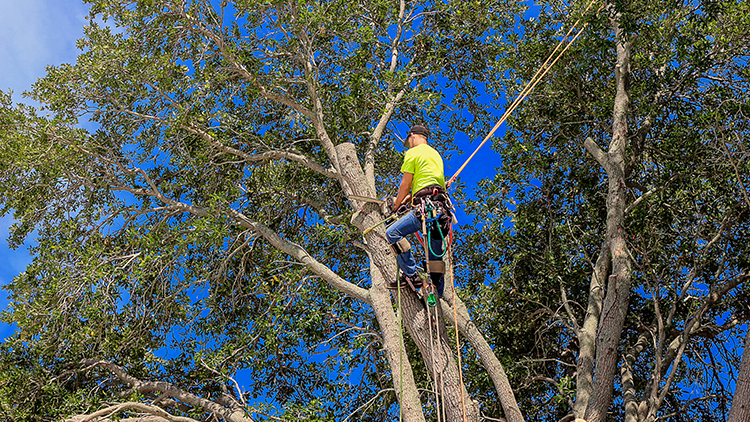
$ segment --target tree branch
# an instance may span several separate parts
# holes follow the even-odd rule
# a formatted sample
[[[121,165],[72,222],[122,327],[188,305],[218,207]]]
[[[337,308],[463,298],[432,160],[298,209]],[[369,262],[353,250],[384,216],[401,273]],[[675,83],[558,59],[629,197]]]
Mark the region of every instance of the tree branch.
[[[370,304],[370,300],[369,291],[353,284],[343,279],[329,268],[313,258],[305,249],[298,245],[283,239],[275,232],[266,226],[260,223],[252,221],[238,211],[230,209],[225,212],[229,215],[243,227],[250,229],[254,231],[263,237],[275,247],[290,255],[296,259],[326,281],[333,287],[340,291],[364,302]]]
[[[589,137],[584,141],[584,145],[587,150],[605,170],[609,169],[609,160],[606,153],[595,143],[593,139]]]
[[[197,420],[187,417],[174,416],[158,407],[136,402],[126,402],[105,408],[88,415],[76,415],[66,420],[66,422],[87,422],[91,421],[98,422],[110,421],[112,416],[119,412],[130,410],[134,410],[152,415],[154,421],[163,422],[161,421],[178,422],[198,422]],[[146,420],[141,415],[135,420]]]
[[[414,78],[414,74],[412,77],[402,85],[402,87],[394,96],[392,80],[388,83],[387,91],[390,98],[379,121],[370,137],[365,157],[365,174],[367,182],[371,184],[371,188],[375,191],[375,186],[374,155],[377,145],[380,141],[389,121],[396,107],[406,94],[406,89]],[[391,75],[395,72],[398,62],[399,50],[405,19],[405,14],[406,4],[405,0],[400,0],[399,5],[399,13],[396,33],[391,44],[391,57],[389,69]]]
[[[235,148],[230,147],[223,144],[212,136],[207,131],[192,126],[180,126],[190,132],[199,136],[216,147],[218,149],[229,154],[239,157],[248,162],[264,161],[274,159],[284,159],[298,163],[327,177],[337,179],[339,178],[339,173],[334,169],[330,169],[325,167],[319,163],[306,156],[289,151],[279,150],[275,150],[254,154],[249,154]]]
[[[213,415],[231,422],[251,422],[252,418],[246,418],[245,413],[240,406],[229,409],[214,402],[194,395],[172,384],[161,381],[156,381],[144,382],[130,375],[121,367],[111,362],[103,360],[89,360],[81,361],[81,365],[86,367],[83,371],[88,371],[97,368],[101,368],[107,370],[113,374],[122,382],[132,387],[137,391],[143,394],[155,391],[160,392],[182,402],[203,410]],[[174,422],[194,422],[193,421],[176,421]]]
[[[287,106],[305,116],[309,118],[314,118],[313,112],[291,98],[270,91],[258,81],[257,77],[253,74],[241,63],[237,59],[231,51],[227,47],[222,36],[213,31],[209,30],[205,23],[189,15],[184,8],[180,8],[178,14],[189,22],[193,31],[205,36],[215,44],[224,58],[238,74],[257,88],[262,96],[267,99]]]
[[[659,394],[652,398],[652,404],[648,415],[656,417],[655,412],[659,409],[666,396],[669,392],[671,385],[676,375],[682,356],[690,338],[701,328],[701,320],[706,311],[712,307],[726,294],[749,278],[747,273],[742,273],[711,292],[705,300],[703,304],[698,310],[694,312],[683,330],[681,335],[673,340],[664,354],[663,362],[661,367],[665,369],[670,368],[669,374],[666,380],[663,384],[658,380],[653,377],[650,381],[651,385],[663,385]]]

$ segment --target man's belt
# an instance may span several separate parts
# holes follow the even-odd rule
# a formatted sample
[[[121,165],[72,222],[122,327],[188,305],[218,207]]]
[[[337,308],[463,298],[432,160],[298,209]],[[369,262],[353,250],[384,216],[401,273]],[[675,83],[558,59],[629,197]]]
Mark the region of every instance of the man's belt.
[[[435,184],[437,185],[431,185],[421,189],[412,196],[415,198],[423,197],[429,195],[440,195],[445,194],[445,190],[442,186]]]

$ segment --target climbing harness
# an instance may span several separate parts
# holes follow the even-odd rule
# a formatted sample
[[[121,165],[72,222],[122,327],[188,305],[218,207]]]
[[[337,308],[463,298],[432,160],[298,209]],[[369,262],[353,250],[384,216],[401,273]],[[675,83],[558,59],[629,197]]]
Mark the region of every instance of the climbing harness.
[[[448,180],[447,185],[451,185],[479,150],[492,136],[495,132],[517,108],[521,103],[535,87],[538,83],[549,71],[560,58],[577,39],[590,23],[585,23],[575,35],[557,55],[555,55],[578,24],[582,18],[579,18],[571,27],[547,59],[520,93],[516,97],[513,102],[506,110],[500,119],[470,156],[467,159],[453,176]],[[585,16],[590,8],[598,0],[591,0],[581,16]],[[597,12],[601,11],[605,4],[601,5]]]

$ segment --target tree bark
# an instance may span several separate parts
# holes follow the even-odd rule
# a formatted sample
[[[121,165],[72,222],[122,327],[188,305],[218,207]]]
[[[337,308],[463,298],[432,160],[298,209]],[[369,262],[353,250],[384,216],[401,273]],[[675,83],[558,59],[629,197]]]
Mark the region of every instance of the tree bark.
[[[746,335],[742,360],[731,408],[728,417],[727,422],[745,422],[750,420],[750,329]]]
[[[400,328],[387,287],[387,280],[395,277],[395,261],[390,253],[390,248],[385,239],[384,233],[380,230],[370,232],[366,238],[371,264],[370,272],[373,286],[370,291],[371,304],[381,329],[384,350],[393,378],[394,388],[401,407],[404,420],[408,422],[421,422],[425,420],[411,365],[406,354],[401,345]],[[375,196],[366,180],[365,176],[356,154],[355,146],[349,142],[335,146],[342,175],[349,185],[352,194],[368,197]],[[362,207],[356,210],[351,222],[361,230],[376,224],[382,218],[378,208],[369,203],[352,200],[353,207]]]
[[[122,382],[128,385],[141,394],[146,394],[152,392],[159,392],[168,397],[173,398],[194,408],[200,409],[205,412],[209,413],[214,417],[223,419],[229,422],[253,422],[251,418],[247,417],[243,409],[236,403],[227,407],[216,402],[199,397],[172,384],[161,381],[142,381],[130,375],[121,367],[111,362],[102,360],[85,360],[80,363],[85,367],[84,371],[96,368],[102,368],[110,372]],[[149,413],[155,414],[162,417],[169,416],[162,409],[140,403],[127,403],[111,407],[101,414],[95,413],[88,415],[78,415],[77,420],[75,416],[71,421],[91,420],[100,416],[110,415],[119,410],[123,410],[138,406],[142,406],[141,410],[146,410],[145,406],[149,408]],[[184,418],[176,419],[172,418],[172,422],[190,422]]]
[[[437,315],[429,316],[427,306],[410,290],[402,291],[401,309],[404,324],[417,345],[430,372],[444,408],[446,422],[458,421],[479,421],[478,407],[469,404],[468,393],[460,378],[458,368],[449,343],[442,313],[438,311]],[[395,261],[381,226],[366,235],[367,247],[371,262],[372,288],[370,292],[371,302],[377,319],[383,330],[384,349],[392,372],[395,388],[401,404],[405,420],[424,420],[417,390],[410,364],[400,343],[400,332],[392,301],[386,286],[388,280],[395,280],[397,275]],[[348,142],[335,146],[343,179],[347,181],[353,194],[370,197],[374,196],[357,156],[354,145]],[[355,207],[355,213],[351,222],[361,230],[376,225],[383,217],[378,206],[364,202],[352,201]],[[462,403],[467,404],[465,419]]]
[[[434,386],[441,397],[441,407],[445,407],[445,422],[462,421],[472,422],[479,420],[479,412],[477,407],[469,397],[459,374],[456,358],[453,354],[445,325],[445,317],[441,307],[429,307],[412,292],[408,290],[405,295],[402,291],[402,310],[405,324],[411,336],[415,341],[430,372],[433,376]],[[464,419],[464,410],[466,414]]]
[[[446,287],[445,298],[455,298],[454,304],[457,322],[452,315],[453,310],[449,307],[447,302],[441,302],[443,313],[449,321],[457,325],[460,331],[467,339],[479,356],[492,381],[501,403],[505,417],[508,422],[524,422],[524,418],[521,412],[506,374],[502,365],[489,344],[469,316],[467,307],[455,293],[453,288]],[[447,284],[453,280],[446,280]]]
[[[593,390],[588,402],[584,418],[589,422],[602,422],[606,419],[607,410],[611,402],[619,354],[618,347],[628,307],[631,282],[632,266],[631,257],[627,247],[624,230],[624,212],[627,207],[627,192],[625,176],[625,156],[628,137],[629,83],[631,43],[625,40],[625,36],[619,24],[620,15],[616,14],[612,22],[617,48],[617,64],[615,70],[616,91],[613,116],[613,136],[607,155],[608,194],[607,203],[607,238],[611,255],[612,271],[608,278],[607,290],[598,330]]]
[[[574,415],[581,417],[585,415],[587,404],[593,390],[593,378],[594,360],[596,348],[596,334],[598,327],[604,295],[605,279],[610,270],[610,260],[609,245],[606,240],[601,248],[590,282],[587,310],[578,338],[580,347],[577,363],[577,392],[573,411]],[[586,145],[590,151],[594,148],[599,151],[599,147]]]
[[[611,401],[619,354],[618,347],[629,301],[632,267],[631,257],[627,248],[623,224],[627,206],[625,168],[625,158],[628,136],[627,116],[630,104],[628,83],[630,71],[630,57],[631,43],[625,40],[623,32],[619,24],[620,14],[615,14],[612,24],[616,40],[617,63],[615,70],[616,91],[613,113],[613,136],[606,154],[590,138],[585,141],[586,148],[605,170],[608,180],[606,233],[599,257],[595,266],[590,285],[587,312],[579,337],[580,351],[577,362],[578,372],[577,396],[573,411],[576,418],[583,418],[590,422],[603,422]],[[607,280],[606,295],[604,297],[604,284]]]

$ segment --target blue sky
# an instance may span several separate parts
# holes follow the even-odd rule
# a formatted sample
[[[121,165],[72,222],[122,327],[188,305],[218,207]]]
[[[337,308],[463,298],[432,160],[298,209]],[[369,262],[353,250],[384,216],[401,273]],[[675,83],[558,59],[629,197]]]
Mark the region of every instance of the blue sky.
[[[13,92],[13,101],[36,105],[33,101],[22,97],[22,93],[30,88],[35,81],[45,75],[47,66],[74,62],[79,51],[76,47],[76,41],[83,36],[83,27],[87,24],[88,7],[79,0],[0,0],[0,69],[0,90]],[[28,252],[28,243],[15,250],[10,249],[6,240],[13,221],[12,216],[0,217],[0,287],[9,284],[15,276],[22,272],[32,259]],[[470,198],[474,197],[477,184],[481,179],[494,173],[493,169],[499,165],[501,157],[494,152],[488,143],[461,174],[460,182],[467,187],[466,192]],[[451,177],[482,139],[455,139],[463,153],[453,155],[446,163],[446,179]],[[15,328],[0,323],[0,342],[12,334]],[[465,215],[459,204],[458,215],[460,225],[470,223],[470,217]],[[0,289],[0,310],[8,306],[7,292]],[[535,16],[540,8],[529,1],[531,7],[526,16]],[[494,136],[501,136],[506,128],[502,127]],[[494,110],[498,119],[504,110]]]
[[[74,62],[77,54],[76,41],[82,37],[82,29],[87,23],[88,7],[79,0],[0,0],[0,84],[0,88],[4,91],[13,90],[13,101],[34,104],[31,100],[23,98],[22,93],[30,88],[37,79],[43,77],[47,66]],[[0,285],[6,285],[31,262],[26,245],[14,250],[9,249],[7,242],[8,231],[13,222],[11,215],[0,218]],[[455,156],[447,165],[446,178],[451,176],[480,140],[457,140],[466,153]],[[498,165],[499,157],[486,145],[482,154],[478,155],[471,165],[475,169],[487,169]],[[480,178],[480,174],[468,167],[462,174],[461,181],[471,188]],[[13,328],[0,323],[0,340],[12,333]],[[0,309],[4,309],[8,304],[5,290],[0,292]]]
[[[39,78],[44,76],[46,66],[75,61],[76,53],[75,41],[82,36],[82,28],[87,22],[86,18],[88,9],[80,0],[0,0],[0,88],[4,91],[13,90],[13,101],[33,104],[30,100],[21,98],[21,93],[29,88]],[[7,285],[14,276],[23,271],[31,259],[25,246],[13,251],[9,248],[7,242],[8,230],[13,222],[11,216],[0,217],[0,285]],[[12,333],[12,327],[0,323],[0,340],[5,338]],[[8,304],[5,291],[0,291],[0,308],[4,309]]]

